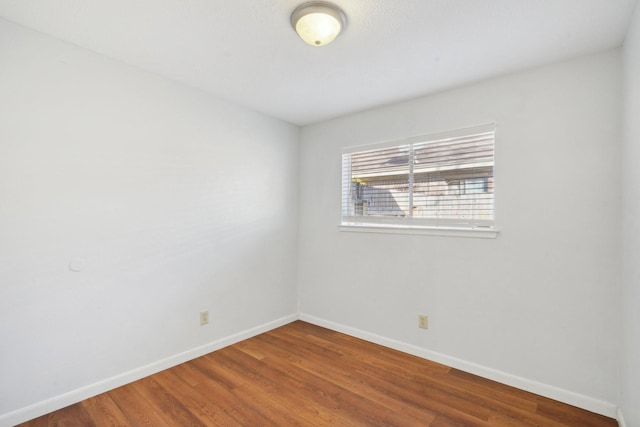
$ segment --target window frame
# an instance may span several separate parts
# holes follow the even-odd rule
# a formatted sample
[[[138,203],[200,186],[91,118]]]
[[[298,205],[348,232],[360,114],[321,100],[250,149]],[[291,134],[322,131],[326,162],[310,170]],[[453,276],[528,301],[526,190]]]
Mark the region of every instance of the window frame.
[[[497,127],[495,123],[482,125],[423,135],[400,140],[394,140],[381,143],[362,145],[344,148],[342,152],[341,207],[341,219],[339,227],[339,231],[393,234],[415,234],[443,236],[489,238],[496,238],[499,232],[496,226],[495,193],[495,152]],[[345,156],[365,151],[406,146],[428,142],[433,142],[446,139],[466,137],[489,132],[493,132],[493,158],[492,162],[493,174],[492,184],[493,190],[493,219],[489,220],[433,219],[429,219],[410,217],[396,218],[377,216],[345,215],[345,185],[351,186],[352,174],[345,174]],[[351,171],[351,166],[347,165],[348,170]]]

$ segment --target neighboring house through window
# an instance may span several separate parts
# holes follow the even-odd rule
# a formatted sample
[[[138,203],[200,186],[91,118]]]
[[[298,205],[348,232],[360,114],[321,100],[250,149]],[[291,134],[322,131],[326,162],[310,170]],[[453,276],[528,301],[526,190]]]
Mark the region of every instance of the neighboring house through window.
[[[409,229],[446,228],[471,229],[492,229],[494,225],[494,149],[495,125],[477,127],[432,135],[411,138],[406,140],[344,150],[342,159],[342,226],[401,227]]]

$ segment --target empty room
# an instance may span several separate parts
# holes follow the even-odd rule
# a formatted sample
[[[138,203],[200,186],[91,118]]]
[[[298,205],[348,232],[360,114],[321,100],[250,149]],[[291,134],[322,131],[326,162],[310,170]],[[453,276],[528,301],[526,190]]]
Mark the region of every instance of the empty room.
[[[0,426],[317,426],[640,426],[640,7],[637,0],[180,0],[0,0]]]

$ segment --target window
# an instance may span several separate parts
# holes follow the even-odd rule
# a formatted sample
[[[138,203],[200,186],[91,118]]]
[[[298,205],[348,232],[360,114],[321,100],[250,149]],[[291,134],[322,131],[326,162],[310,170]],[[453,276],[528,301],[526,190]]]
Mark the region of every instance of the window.
[[[410,230],[433,229],[479,230],[492,231],[494,216],[494,145],[495,125],[489,125],[480,127],[413,138],[407,140],[345,150],[342,157],[342,227],[390,228]]]
[[[480,178],[466,178],[464,181],[464,194],[479,194],[488,192],[488,185],[489,177],[482,177]]]

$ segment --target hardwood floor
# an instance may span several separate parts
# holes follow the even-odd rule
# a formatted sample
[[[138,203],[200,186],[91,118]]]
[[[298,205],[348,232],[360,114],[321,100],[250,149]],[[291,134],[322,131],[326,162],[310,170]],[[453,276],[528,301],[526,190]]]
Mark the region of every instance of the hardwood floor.
[[[585,427],[618,426],[614,420],[454,369],[303,322],[298,321],[146,378],[25,423],[21,427],[72,426],[352,426],[542,426],[547,427],[574,426]]]

